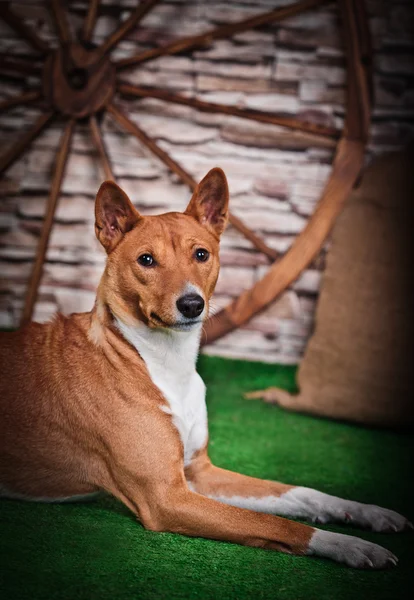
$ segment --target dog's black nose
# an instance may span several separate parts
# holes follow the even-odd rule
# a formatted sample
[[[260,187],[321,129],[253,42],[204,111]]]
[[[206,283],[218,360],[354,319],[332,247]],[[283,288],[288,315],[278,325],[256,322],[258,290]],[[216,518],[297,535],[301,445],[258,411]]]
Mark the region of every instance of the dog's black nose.
[[[178,299],[176,303],[178,309],[185,317],[190,318],[194,318],[199,316],[202,312],[204,308],[205,303],[203,299],[200,295],[196,294],[186,294]]]

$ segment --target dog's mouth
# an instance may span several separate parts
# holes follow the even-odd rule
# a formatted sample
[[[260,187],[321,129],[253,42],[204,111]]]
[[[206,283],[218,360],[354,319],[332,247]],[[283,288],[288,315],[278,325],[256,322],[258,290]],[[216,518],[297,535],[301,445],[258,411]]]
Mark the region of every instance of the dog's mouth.
[[[165,321],[154,312],[150,312],[150,319],[158,326],[169,329],[180,331],[188,331],[192,329],[196,325],[202,323],[202,319],[193,319],[186,322],[180,322],[168,323]]]
[[[158,315],[154,312],[151,312],[150,315],[150,319],[158,325],[164,327],[170,327],[170,324],[165,321]]]

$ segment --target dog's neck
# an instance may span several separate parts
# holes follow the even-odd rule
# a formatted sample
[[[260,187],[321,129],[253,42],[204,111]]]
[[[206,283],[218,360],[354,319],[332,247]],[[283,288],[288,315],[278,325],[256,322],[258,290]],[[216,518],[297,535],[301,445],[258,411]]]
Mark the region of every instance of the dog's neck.
[[[139,322],[135,325],[127,325],[120,319],[115,317],[116,326],[123,336],[138,352],[147,364],[153,364],[162,369],[167,369],[181,374],[194,372],[198,353],[201,331],[201,324],[196,326],[192,330],[184,332],[171,330],[162,328],[156,329],[152,329],[142,322]]]
[[[120,320],[116,318],[116,326],[123,336],[137,351],[144,361],[153,382],[161,391],[169,402],[173,410],[184,403],[192,388],[192,383],[196,374],[196,362],[198,353],[201,329],[201,324],[191,331],[187,332],[180,332],[163,329],[152,329],[143,323],[133,326],[127,325]]]
[[[107,335],[115,335],[131,345],[144,361],[152,379],[159,381],[167,376],[171,385],[184,391],[196,369],[202,325],[198,325],[189,331],[176,331],[162,328],[156,329],[151,328],[143,322],[116,315],[107,304],[99,292],[91,316],[91,324],[88,337],[99,347],[106,347]]]
[[[108,336],[116,335],[119,339],[123,339],[129,347],[133,347],[144,362],[154,383],[165,392],[173,390],[183,397],[187,392],[192,378],[195,374],[202,327],[201,323],[189,331],[177,331],[163,328],[155,329],[151,328],[144,322],[131,317],[123,306],[119,305],[112,307],[110,301],[106,298],[105,286],[100,283],[94,308],[91,314],[91,323],[89,331],[89,338],[97,345],[101,347],[107,347]]]

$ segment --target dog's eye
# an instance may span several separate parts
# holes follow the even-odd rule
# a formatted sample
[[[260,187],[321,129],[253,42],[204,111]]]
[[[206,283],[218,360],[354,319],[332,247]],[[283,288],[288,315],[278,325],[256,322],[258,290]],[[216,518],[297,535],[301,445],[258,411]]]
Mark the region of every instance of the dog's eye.
[[[155,260],[152,255],[148,254],[142,254],[138,259],[138,263],[143,266],[146,267],[151,267],[156,265]]]
[[[196,260],[200,262],[205,262],[207,261],[209,257],[209,253],[206,249],[202,248],[198,248],[195,252],[194,257],[195,255]]]

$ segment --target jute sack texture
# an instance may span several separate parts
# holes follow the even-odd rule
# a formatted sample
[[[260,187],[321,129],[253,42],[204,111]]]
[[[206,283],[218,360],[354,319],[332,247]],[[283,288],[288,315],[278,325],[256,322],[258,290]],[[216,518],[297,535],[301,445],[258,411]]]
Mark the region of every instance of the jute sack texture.
[[[404,151],[383,156],[366,169],[359,185],[351,194],[334,228],[316,314],[316,326],[298,371],[297,381],[300,392],[294,396],[272,387],[261,394],[264,398],[290,409],[377,426],[396,427],[413,425],[413,410],[414,366],[412,360],[412,348],[414,340],[413,313],[414,306],[413,277],[414,147]]]

